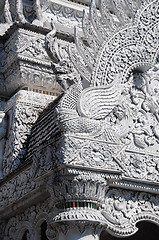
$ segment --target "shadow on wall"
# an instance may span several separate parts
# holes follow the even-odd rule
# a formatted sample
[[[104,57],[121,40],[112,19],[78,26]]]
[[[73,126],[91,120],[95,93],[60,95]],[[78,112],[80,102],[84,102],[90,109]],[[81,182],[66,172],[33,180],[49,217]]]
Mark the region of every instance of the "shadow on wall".
[[[105,231],[102,232],[100,238],[100,240],[158,240],[159,238],[159,226],[156,225],[152,223],[148,222],[144,221],[146,222],[141,222],[137,224],[137,226],[139,229],[137,233],[132,236],[125,238],[117,238],[112,236]]]
[[[46,235],[47,227],[47,222],[46,221],[42,222],[42,223],[40,227],[40,230],[39,235],[40,233],[39,237],[39,240],[49,240]],[[22,238],[20,239],[23,240],[29,240],[30,239],[29,235],[29,231],[27,229],[23,234]]]

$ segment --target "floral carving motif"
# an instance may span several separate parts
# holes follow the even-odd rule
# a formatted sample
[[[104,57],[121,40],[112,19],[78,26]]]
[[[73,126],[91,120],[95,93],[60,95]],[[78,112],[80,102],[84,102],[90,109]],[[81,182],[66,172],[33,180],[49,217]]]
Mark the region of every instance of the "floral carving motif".
[[[14,217],[10,218],[10,219],[6,225],[5,230],[5,235],[3,239],[6,240],[16,239],[20,239],[22,238],[25,231],[27,230],[28,234],[28,239],[35,239],[38,235],[40,238],[40,228],[41,224],[45,221],[49,223],[49,212],[50,212],[52,208],[51,206],[51,202],[48,198],[48,200],[43,201],[35,206],[33,205],[28,208],[22,213],[16,215],[16,217]],[[49,226],[48,229],[49,231]]]
[[[6,139],[6,146],[4,150],[4,159],[3,163],[4,173],[5,176],[11,172],[15,169],[24,161],[24,157],[26,153],[28,141],[28,137],[29,137],[31,133],[31,129],[33,125],[36,121],[38,117],[39,114],[47,104],[48,102],[52,100],[52,97],[47,97],[43,96],[43,103],[41,103],[42,96],[40,94],[40,99],[38,93],[32,93],[26,92],[22,90],[21,92],[17,93],[13,99],[10,99],[10,103],[11,107],[9,107],[9,101],[7,108],[9,108],[9,110],[7,110],[7,114],[9,119],[8,129]]]
[[[158,195],[154,195],[146,193],[140,192],[133,192],[124,190],[114,189],[113,189],[108,191],[106,195],[105,205],[105,209],[103,211],[103,215],[105,216],[109,231],[115,232],[114,233],[118,236],[125,236],[130,235],[136,232],[138,228],[134,225],[140,220],[147,220],[154,221],[159,224],[159,210],[158,206],[159,202],[159,198]]]
[[[102,169],[104,166],[104,169],[114,169],[119,170],[120,168],[114,158],[122,148],[123,147],[122,145],[118,145],[108,144],[108,143],[92,139],[87,139],[75,136],[66,135],[63,139],[61,138],[57,143],[56,141],[55,153],[56,157],[55,158],[57,157],[59,162],[74,165],[88,166],[89,167]],[[62,143],[63,147],[61,145]]]
[[[49,61],[49,59],[45,49],[45,40],[44,42],[45,37],[44,35],[36,33],[31,32],[27,30],[25,30],[21,28],[21,29],[16,30],[12,36],[7,42],[5,46],[5,50],[7,54],[8,52],[7,59],[7,60],[11,62],[15,59],[14,58],[18,53],[19,58],[28,59],[35,57],[40,60],[40,59],[44,61]]]
[[[30,181],[31,178],[32,180],[33,173],[31,169],[30,168],[26,170],[25,170],[16,177],[12,179],[5,184],[3,184],[3,186],[1,189],[2,191],[0,195],[1,203],[1,207],[2,209],[6,207],[15,202],[22,197],[23,197],[29,192],[34,189],[38,187],[38,184],[34,184],[36,183]],[[10,195],[7,194],[9,193]]]
[[[34,123],[38,116],[38,111],[39,111],[38,107],[32,108],[24,104],[17,104],[17,105],[14,110],[14,115],[12,110],[12,117],[10,113],[10,118],[12,118],[9,128],[7,144],[6,146],[4,158],[5,158],[5,162],[4,169],[5,175],[17,168],[20,164],[23,159],[26,152],[27,139],[30,133],[31,127],[33,123]]]
[[[75,25],[79,25],[77,26],[81,27],[81,24],[83,16],[82,6],[81,9],[77,9],[70,5],[70,6],[71,7],[67,6],[69,3],[66,5],[66,7],[64,3],[62,4],[55,2],[51,2],[49,8],[47,8],[46,12],[54,15],[54,21],[56,21],[61,24],[72,28],[72,22]]]
[[[159,224],[159,195],[157,195],[159,174],[159,129],[158,125],[159,119],[158,83],[159,79],[158,55],[158,0],[147,1],[141,6],[142,1],[120,1],[129,8],[125,10],[116,0],[108,1],[100,0],[99,11],[95,8],[95,2],[92,3],[89,14],[85,13],[83,25],[84,40],[76,34],[76,51],[73,43],[67,48],[65,43],[54,38],[55,31],[45,36],[49,53],[53,60],[53,70],[59,83],[63,89],[63,93],[43,114],[37,123],[41,126],[34,130],[30,149],[34,151],[33,165],[29,166],[17,175],[12,177],[2,185],[1,201],[2,213],[8,206],[14,210],[21,206],[18,202],[20,198],[24,199],[33,192],[38,194],[35,202],[45,198],[49,198],[43,203],[35,204],[9,221],[5,231],[6,237],[15,239],[21,235],[19,222],[25,223],[29,230],[28,238],[34,239],[35,233],[35,225],[38,221],[37,214],[45,212],[50,225],[47,232],[48,238],[56,239],[56,235],[63,236],[69,234],[70,225],[69,221],[76,221],[79,234],[83,235],[85,228],[83,222],[92,227],[87,221],[104,224],[109,232],[118,237],[124,237],[134,234],[137,230],[136,225],[138,221],[146,220]],[[14,170],[24,158],[26,150],[26,143],[32,127],[44,106],[34,102],[30,105],[18,98],[16,106],[7,109],[9,117],[8,149],[5,149],[5,157],[6,161],[5,172],[7,174]],[[43,39],[30,40],[31,45],[17,47],[18,54],[24,53],[29,57],[34,56],[39,57],[44,55]],[[59,4],[52,3],[53,9],[49,7],[47,12],[55,11],[61,14],[61,8]],[[69,222],[61,225],[61,232],[57,233],[53,226],[63,222]],[[68,7],[63,14],[71,18],[74,13]],[[43,123],[47,118],[50,122],[46,124],[49,129],[43,127]],[[141,192],[145,188],[152,193]],[[12,196],[8,199],[8,188]],[[15,46],[11,46],[13,53]],[[114,16],[109,10],[113,10]],[[95,224],[93,228],[96,232]],[[43,139],[40,139],[40,133]],[[31,203],[32,199],[28,197]]]

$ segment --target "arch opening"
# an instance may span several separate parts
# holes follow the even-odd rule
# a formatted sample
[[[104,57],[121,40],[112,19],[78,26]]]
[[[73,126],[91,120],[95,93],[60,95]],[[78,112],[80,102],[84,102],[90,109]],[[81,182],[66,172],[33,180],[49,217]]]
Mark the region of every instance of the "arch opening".
[[[24,232],[22,237],[21,240],[28,240],[28,236],[29,232],[28,230],[24,230],[26,231]]]
[[[41,240],[48,240],[46,233],[47,227],[47,222],[45,221],[43,221],[40,227],[41,229]]]
[[[159,226],[151,222],[146,221],[142,221],[138,223],[137,224],[138,231],[133,235],[125,238],[118,238],[111,235],[105,231],[102,232],[100,236],[100,240],[132,240],[158,240],[159,236]]]

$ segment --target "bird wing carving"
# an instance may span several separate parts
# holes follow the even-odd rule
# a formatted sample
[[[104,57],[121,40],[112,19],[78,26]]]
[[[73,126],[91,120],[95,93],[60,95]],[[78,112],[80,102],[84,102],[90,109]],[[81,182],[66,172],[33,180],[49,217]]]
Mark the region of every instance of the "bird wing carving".
[[[118,0],[99,0],[99,10],[97,10],[95,0],[92,0],[90,7],[89,14],[85,12],[83,19],[83,30],[84,38],[80,38],[75,30],[75,40],[77,49],[74,55],[70,50],[70,55],[72,62],[81,75],[83,79],[88,82],[89,87],[82,92],[79,99],[77,108],[80,115],[94,119],[104,119],[112,110],[118,102],[122,88],[121,86],[128,80],[132,70],[143,68],[148,68],[155,63],[159,47],[157,43],[159,38],[158,29],[159,11],[153,10],[158,4],[157,0],[150,3],[149,0],[145,0],[144,5],[142,0],[135,0],[134,2],[127,0],[120,0],[120,4]],[[118,84],[115,80],[120,77]],[[108,25],[108,19],[112,23]],[[148,16],[154,15],[152,19]],[[151,32],[153,32],[153,39],[151,36]]]
[[[119,84],[119,79],[117,79],[117,80],[110,84],[106,86],[102,87],[91,87],[87,88],[83,91],[82,92],[79,98],[77,106],[78,113],[82,116],[88,117],[89,118],[98,120],[99,119],[105,119],[113,109],[118,103],[120,95],[121,89],[120,85]]]

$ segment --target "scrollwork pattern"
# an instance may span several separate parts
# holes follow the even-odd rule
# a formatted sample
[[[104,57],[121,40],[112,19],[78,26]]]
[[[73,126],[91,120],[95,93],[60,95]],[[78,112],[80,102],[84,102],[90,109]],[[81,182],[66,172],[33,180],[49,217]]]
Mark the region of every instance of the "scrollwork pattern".
[[[65,91],[66,91],[57,108],[58,118],[59,124],[63,133],[68,135],[75,134],[79,137],[78,144],[70,138],[65,138],[61,145],[57,142],[57,154],[59,161],[67,162],[68,157],[73,165],[79,158],[82,164],[88,164],[87,154],[92,161],[88,165],[95,167],[103,167],[107,168],[109,164],[113,162],[112,166],[117,170],[122,169],[122,175],[128,177],[147,180],[158,181],[157,177],[154,178],[153,169],[158,177],[158,123],[159,119],[158,114],[158,62],[154,63],[156,55],[154,54],[158,47],[157,41],[158,37],[157,30],[158,23],[155,22],[158,18],[156,11],[152,11],[156,1],[153,1],[149,4],[144,6],[144,8],[139,10],[139,14],[134,14],[134,20],[124,28],[117,31],[110,40],[106,40],[101,46],[93,67],[90,83],[87,82],[89,74],[85,79],[76,78],[72,73],[72,84],[66,77],[66,65],[55,66],[56,74],[60,68],[59,75],[65,77],[66,84]],[[88,29],[90,30],[89,34],[96,29],[90,13],[89,19],[85,16],[83,25],[84,33]],[[104,142],[104,148],[108,150],[107,154],[102,150],[101,146],[93,147],[95,138]],[[148,20],[146,27],[141,19],[147,19],[144,12],[152,16],[152,21]],[[84,138],[89,139],[88,143],[82,147],[80,143],[80,138]],[[109,143],[112,148],[118,149],[115,154],[109,150]],[[91,45],[92,34],[91,37],[87,36],[89,45]],[[79,52],[81,44],[77,41],[77,48]],[[94,57],[99,46],[94,47]],[[144,35],[144,25],[148,31]],[[140,70],[139,66],[145,66],[144,70]],[[138,162],[137,158],[144,159]],[[72,59],[74,66],[78,68]],[[84,25],[86,19],[87,26]],[[56,48],[57,54],[58,56],[58,48]],[[77,149],[73,152],[71,149]],[[113,161],[109,161],[110,157]],[[71,72],[74,71],[72,67]],[[137,66],[139,70],[136,70]]]
[[[159,199],[158,195],[153,195],[148,193],[140,192],[133,192],[124,190],[114,189],[110,189],[106,195],[105,208],[103,211],[103,215],[105,216],[109,231],[115,233],[115,235],[120,236],[127,236],[132,234],[136,232],[137,231],[137,227],[135,226],[138,221],[146,220],[154,222],[159,223],[159,211],[158,207]]]
[[[47,97],[43,96],[43,104],[41,104],[41,100],[42,98],[41,94],[39,99],[39,93],[30,93],[23,90],[20,91],[20,92],[16,94],[13,98],[10,99],[6,108],[7,114],[9,119],[7,135],[6,140],[6,146],[4,150],[4,159],[3,163],[4,175],[6,176],[7,175],[17,168],[24,160],[24,156],[26,155],[27,147],[27,140],[31,133],[31,129],[33,125],[36,121],[39,115],[39,114],[47,104],[48,102],[52,100],[52,97]]]

